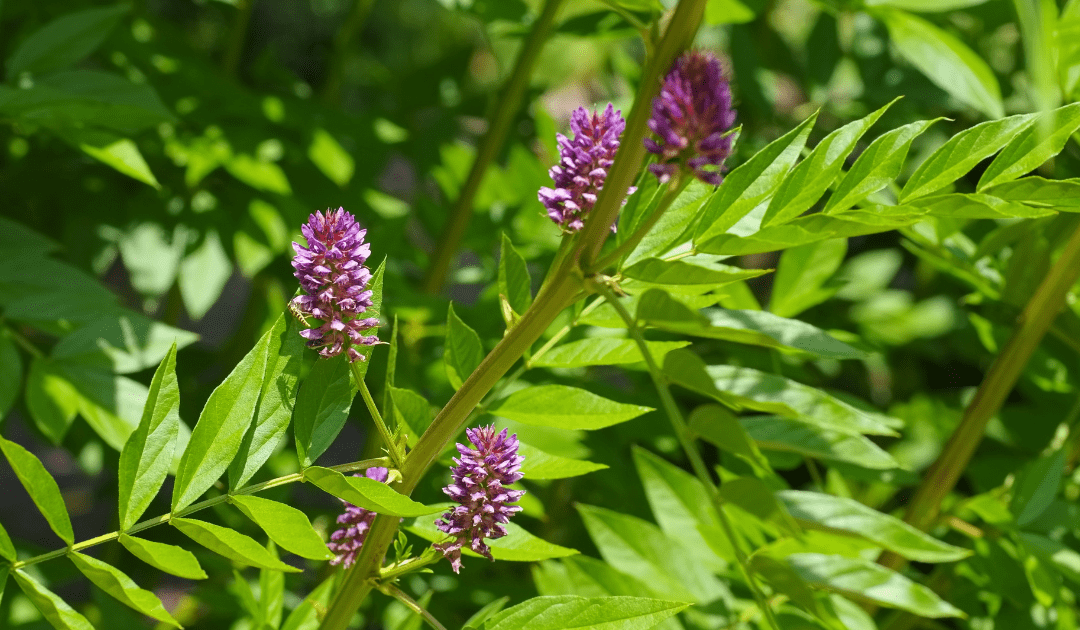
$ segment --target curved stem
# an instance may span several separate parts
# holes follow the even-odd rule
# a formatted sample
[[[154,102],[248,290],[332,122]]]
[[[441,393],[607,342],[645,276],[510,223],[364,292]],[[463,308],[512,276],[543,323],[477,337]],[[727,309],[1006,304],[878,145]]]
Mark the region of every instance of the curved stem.
[[[392,584],[384,584],[379,586],[379,590],[397,599],[407,607],[423,618],[426,623],[436,630],[447,630],[434,616],[408,595]]]
[[[393,438],[387,427],[369,390],[363,377],[359,372],[359,367],[356,363],[350,362],[350,369],[367,408],[385,444],[395,468],[400,469],[404,459],[398,444]]]
[[[749,567],[747,557],[742,549],[742,541],[737,536],[723,507],[723,499],[708,469],[672,394],[669,385],[652,355],[635,319],[617,298],[610,288],[600,282],[593,284],[597,292],[609,301],[623,320],[631,337],[639,347],[650,375],[661,399],[662,405],[674,432],[690,462],[695,474],[707,490],[720,523],[734,551],[740,570],[765,618],[774,630],[780,630],[767,599]]]
[[[12,570],[21,568],[63,556],[71,552],[75,552],[118,539],[121,534],[133,534],[155,526],[165,524],[175,517],[184,517],[213,506],[228,502],[231,496],[252,495],[276,487],[304,480],[302,471],[238,489],[232,492],[198,502],[174,513],[170,513],[142,521],[125,530],[112,532],[80,542],[68,547],[29,558],[12,564]],[[380,458],[360,461],[328,467],[342,473],[351,472],[385,464],[385,459]]]
[[[454,256],[466,231],[467,226],[473,212],[473,203],[488,167],[504,144],[513,122],[518,113],[536,61],[553,28],[556,16],[564,0],[545,0],[544,6],[518,56],[511,74],[504,85],[498,99],[493,103],[488,118],[489,126],[479,144],[475,158],[452,209],[448,220],[430,263],[424,285],[425,290],[430,293],[436,293],[441,289]]]

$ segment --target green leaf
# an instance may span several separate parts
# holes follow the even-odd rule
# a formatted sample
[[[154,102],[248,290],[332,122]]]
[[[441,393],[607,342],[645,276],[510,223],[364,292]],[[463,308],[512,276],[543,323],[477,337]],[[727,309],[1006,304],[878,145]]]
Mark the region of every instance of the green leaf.
[[[599,507],[577,504],[577,508],[593,541],[606,562],[618,570],[644,580],[659,596],[700,603],[712,602],[726,595],[726,589],[699,560],[654,525],[638,518]]]
[[[817,111],[795,128],[771,143],[725,177],[717,192],[707,204],[694,238],[695,246],[724,234],[747,214],[765,201],[775,193],[798,158],[817,117]]]
[[[643,486],[652,514],[663,532],[671,539],[677,541],[701,563],[714,571],[723,571],[727,564],[715,554],[698,530],[698,524],[714,527],[720,526],[712,506],[712,502],[705,487],[696,477],[648,451],[635,445],[633,452],[634,463]]]
[[[551,454],[530,446],[522,442],[519,446],[518,454],[525,458],[520,470],[526,479],[537,480],[570,478],[587,474],[598,470],[607,469],[607,465],[581,460],[563,457]]]
[[[553,384],[536,386],[520,390],[499,401],[489,410],[491,414],[526,424],[564,429],[594,430],[631,420],[654,409],[646,407],[615,402],[582,389]]]
[[[218,480],[235,456],[252,421],[261,390],[267,359],[268,348],[272,335],[268,331],[208,398],[180,461],[173,488],[172,509],[174,513],[191,504]]]
[[[473,628],[477,628],[488,619],[500,612],[510,600],[510,596],[504,596],[490,602],[484,606],[467,620],[463,626],[464,629]]]
[[[326,492],[347,502],[380,514],[403,517],[414,517],[432,514],[440,510],[440,506],[430,506],[419,503],[396,491],[386,484],[364,477],[346,477],[337,471],[312,465],[304,471],[304,481],[311,483]]]
[[[17,561],[17,552],[9,536],[4,528],[0,524],[0,557],[11,561],[12,563]]]
[[[177,347],[174,343],[156,370],[152,380],[140,423],[135,431],[126,442],[121,453],[118,467],[119,489],[118,507],[121,530],[127,530],[139,519],[156,496],[169,472],[174,456],[174,451],[179,425],[179,391],[175,372]]]
[[[452,303],[448,310],[447,327],[443,360],[446,368],[446,373],[452,387],[459,389],[463,383],[480,364],[484,357],[483,345],[478,334],[455,314]]]
[[[566,368],[605,365],[629,364],[645,361],[639,347],[633,339],[608,337],[597,337],[570,342],[556,347],[542,355],[530,364],[534,367],[551,367]],[[690,345],[687,341],[646,341],[647,346],[655,361],[661,362],[667,352]]]
[[[237,563],[267,569],[289,572],[300,572],[300,570],[280,561],[254,539],[228,528],[193,519],[173,517],[169,523],[197,543],[218,554]]]
[[[991,186],[1015,179],[1034,170],[1061,151],[1073,133],[1080,129],[1080,103],[1074,103],[1043,114],[1032,124],[1015,137],[1001,152],[982,174],[977,189],[981,192]]]
[[[484,540],[489,546],[494,559],[518,562],[532,562],[575,555],[579,551],[550,543],[533,535],[515,523],[511,522],[506,525],[507,535],[501,538]],[[430,541],[440,541],[448,536],[436,528],[434,518],[418,518],[403,527],[408,531]],[[462,549],[462,556],[477,558],[482,557],[466,547]],[[455,504],[445,503],[438,506],[439,512],[450,508]]]
[[[883,6],[915,12],[949,12],[983,4],[989,0],[868,0],[865,4],[869,7]]]
[[[267,359],[258,403],[253,422],[245,435],[238,452],[228,468],[229,487],[231,491],[242,486],[257,472],[272,454],[286,431],[293,414],[305,346],[303,338],[299,334],[298,320],[281,314],[268,334]]]
[[[873,141],[862,153],[831,195],[823,210],[826,213],[845,210],[862,201],[868,196],[882,189],[894,180],[900,174],[912,142],[932,125],[943,118],[915,122],[900,127],[883,134]]]
[[[134,373],[155,366],[167,355],[174,344],[178,350],[185,347],[199,339],[197,334],[172,327],[131,312],[119,312],[102,317],[62,338],[52,350],[52,359],[76,362],[105,369],[120,374]]]
[[[786,560],[798,576],[810,585],[838,593],[859,600],[872,602],[883,606],[905,610],[924,617],[936,618],[947,617],[967,617],[962,611],[942,600],[930,589],[871,561],[812,553],[801,553],[788,556]]]
[[[126,534],[120,534],[118,541],[125,549],[144,562],[162,571],[182,578],[194,580],[205,579],[208,577],[194,555],[181,547],[134,537]]]
[[[610,597],[584,598],[573,596],[534,597],[533,598],[501,612],[483,625],[484,630],[646,630],[673,616],[690,604],[635,597]]]
[[[685,350],[670,352],[665,361],[664,372],[676,383],[694,391],[714,398],[723,403],[730,403],[753,410],[774,413],[801,420],[824,429],[854,435],[861,433],[879,435],[897,435],[894,431],[879,419],[817,389],[780,376],[748,368],[727,365],[705,366],[699,357]]]
[[[409,446],[414,447],[420,437],[430,424],[433,418],[432,406],[425,398],[413,391],[401,388],[391,387],[389,391],[392,402],[395,421],[400,429],[407,437]]]
[[[705,22],[710,25],[739,24],[752,21],[756,15],[753,10],[737,0],[707,0],[705,11]]]
[[[689,240],[693,233],[703,204],[713,195],[715,187],[699,181],[695,179],[677,196],[639,243],[620,265],[620,268],[650,257],[660,256],[675,247]],[[661,200],[657,196],[655,208],[651,203],[644,218],[653,213]],[[627,234],[633,233],[628,230]]]
[[[958,100],[978,110],[991,119],[998,119],[1004,116],[1000,89],[993,72],[986,62],[959,39],[927,21],[902,11],[888,10],[877,14],[886,24],[892,41],[902,56],[933,82]]]
[[[138,147],[132,140],[107,132],[96,131],[90,132],[81,132],[65,131],[63,134],[66,140],[79,147],[84,153],[121,173],[160,190],[161,186],[147,164]]]
[[[43,74],[70,66],[90,54],[99,47],[119,21],[131,8],[121,4],[112,6],[68,13],[50,22],[27,37],[11,54],[6,62],[7,76],[11,81],[24,72]]]
[[[321,128],[316,128],[313,133],[312,141],[307,152],[308,157],[317,168],[332,181],[340,187],[345,187],[352,178],[355,170],[355,162],[351,155],[344,149],[330,133]]]
[[[827,300],[836,291],[825,287],[827,282],[839,268],[847,251],[847,239],[831,239],[811,244],[794,247],[787,250],[781,255],[774,278],[773,287],[768,309],[778,316],[791,318],[809,308]]]
[[[706,404],[698,407],[689,415],[688,422],[691,431],[722,450],[738,456],[760,471],[766,472],[770,471],[770,466],[758,449],[757,445],[735,415],[726,408],[715,404]]]
[[[932,193],[952,183],[969,172],[978,163],[997,152],[1036,120],[1037,116],[1033,114],[1023,114],[979,124],[954,136],[940,147],[924,161],[912,175],[898,197],[901,203]]]
[[[698,337],[717,339],[778,349],[787,352],[804,353],[824,358],[842,359],[865,358],[867,353],[838,340],[819,328],[798,320],[784,318],[765,311],[720,309],[709,309],[703,314],[693,310],[660,290],[650,290],[641,297],[637,313],[638,320],[656,328]]]
[[[743,269],[710,261],[702,258],[696,264],[686,259],[668,261],[657,258],[647,258],[637,262],[623,271],[624,276],[647,283],[667,286],[698,285],[717,287],[734,282],[763,275],[768,270],[750,269]]]
[[[30,415],[38,429],[56,446],[62,441],[78,412],[80,397],[78,391],[55,367],[54,363],[47,359],[33,358],[27,377],[25,400]]]
[[[285,620],[280,630],[318,630],[320,623],[320,612],[325,611],[329,604],[332,595],[335,578],[341,573],[335,573],[321,582],[290,614]]]
[[[129,577],[118,569],[102,561],[80,553],[69,553],[68,557],[84,576],[100,589],[127,606],[158,621],[177,628],[182,627],[165,609],[159,598],[150,591],[141,588]]]
[[[751,476],[746,476],[725,480],[719,489],[720,494],[725,505],[733,505],[763,521],[772,520],[785,524],[786,515],[781,507],[775,499],[771,490],[762,480]],[[791,526],[797,531],[797,527]]]
[[[256,189],[285,196],[291,195],[292,191],[287,177],[282,169],[274,163],[260,160],[248,154],[236,154],[223,163],[227,171],[238,180]]]
[[[854,149],[857,142],[877,121],[893,103],[890,102],[867,116],[837,129],[825,137],[802,162],[798,164],[784,180],[771,201],[761,221],[761,227],[785,223],[809,210],[832,184],[842,170],[845,160]]]
[[[1044,563],[1051,566],[1063,576],[1076,584],[1080,584],[1080,553],[1060,542],[1044,536],[1028,532],[1020,532],[1019,536],[1025,548]]]
[[[4,370],[0,371],[0,421],[5,417],[17,398],[20,392],[23,373],[23,366],[21,357],[14,344],[4,332],[0,329],[0,365],[6,366]]]
[[[211,230],[206,233],[201,245],[182,259],[179,268],[178,284],[183,302],[189,316],[195,320],[200,320],[217,301],[232,273],[232,262],[225,251],[217,231]]]
[[[69,546],[74,544],[74,535],[68,512],[58,485],[37,457],[16,443],[0,437],[0,449],[23,486],[54,532]]]
[[[851,435],[822,429],[814,425],[773,416],[752,416],[741,419],[742,426],[762,450],[796,453],[808,457],[853,464],[869,469],[886,470],[898,468],[899,464],[891,455],[861,435]]]
[[[880,512],[852,499],[812,492],[793,490],[784,490],[776,493],[777,497],[786,508],[789,514],[805,527],[844,532],[867,539],[908,559],[920,562],[955,562],[971,555],[969,550],[944,543],[896,518]]]
[[[76,611],[57,595],[46,588],[20,569],[12,574],[20,588],[51,625],[58,630],[94,630],[94,628],[86,618]]]
[[[1040,208],[1003,200],[984,194],[960,194],[954,193],[923,197],[908,203],[912,207],[923,209],[930,216],[958,219],[990,219],[1035,218],[1053,215],[1055,211],[1045,208]]]
[[[1010,507],[1010,512],[1016,516],[1016,523],[1022,527],[1037,519],[1055,499],[1061,486],[1066,459],[1065,449],[1058,449],[1035,460],[1019,475],[1013,486],[1013,495]]]
[[[359,387],[352,376],[347,357],[343,353],[331,358],[319,358],[308,375],[300,385],[293,416],[293,426],[298,456],[302,467],[310,466],[333,442],[344,425]]]
[[[1080,205],[1080,180],[1075,179],[1061,180],[1049,180],[1045,178],[1036,176],[1030,176],[997,184],[987,188],[983,192],[988,195],[1008,201],[1022,202],[1033,205],[1045,206],[1063,211],[1076,212]]]
[[[52,368],[56,374],[74,386],[74,399],[79,413],[106,444],[118,451],[122,450],[123,446],[137,427],[149,392],[146,386],[129,378],[80,364],[64,362],[54,362]]]
[[[288,551],[305,558],[316,560],[330,560],[335,555],[329,551],[324,542],[314,530],[307,516],[301,511],[293,507],[271,500],[248,495],[234,495],[228,500],[235,505],[249,518],[262,528],[275,543]]]
[[[514,247],[510,239],[503,232],[500,247],[500,256],[498,270],[498,288],[500,294],[506,297],[511,308],[518,314],[523,314],[532,302],[531,285],[531,279],[526,262]]]
[[[259,588],[259,618],[263,624],[275,629],[280,627],[284,608],[284,596],[285,576],[283,572],[273,570],[263,569],[260,571]],[[276,553],[272,545],[268,545],[272,552]]]

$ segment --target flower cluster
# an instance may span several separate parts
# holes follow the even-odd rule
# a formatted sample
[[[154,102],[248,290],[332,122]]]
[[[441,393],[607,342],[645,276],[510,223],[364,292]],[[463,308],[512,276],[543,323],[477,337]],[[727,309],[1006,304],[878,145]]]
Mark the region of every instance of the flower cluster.
[[[308,223],[300,227],[308,247],[293,243],[296,254],[293,261],[294,273],[305,293],[293,299],[291,304],[298,312],[321,320],[321,325],[300,332],[311,348],[320,348],[320,354],[325,357],[335,356],[346,350],[350,363],[364,358],[356,349],[355,345],[375,345],[377,336],[364,336],[365,332],[378,325],[378,318],[361,318],[362,314],[372,305],[372,292],[366,288],[372,274],[364,265],[370,253],[370,244],[363,242],[367,230],[362,230],[353,215],[340,208],[336,211],[316,212],[310,215]]]
[[[581,229],[601,190],[620,143],[620,137],[625,128],[625,122],[620,113],[610,103],[602,113],[590,112],[582,106],[572,113],[570,123],[575,138],[571,139],[562,134],[557,134],[560,154],[560,163],[549,170],[549,174],[554,181],[556,188],[543,187],[539,190],[538,198],[546,207],[549,217],[566,232],[575,232]],[[635,190],[632,186],[627,194],[632,194]]]
[[[368,531],[376,517],[376,513],[343,501],[346,507],[345,512],[337,518],[337,522],[342,526],[333,533],[326,546],[337,556],[329,562],[333,565],[343,564],[345,568],[349,568],[356,561]],[[365,477],[384,483],[388,477],[388,469],[381,467],[366,468]]]
[[[689,168],[700,181],[717,186],[722,180],[723,163],[731,151],[731,137],[728,133],[734,123],[736,112],[731,109],[731,91],[718,60],[707,52],[690,51],[678,58],[664,80],[659,95],[653,100],[652,115],[648,124],[658,139],[646,138],[644,142],[647,150],[659,156],[658,162],[649,166],[650,171],[657,175],[661,182],[666,182],[683,166]]]
[[[507,505],[519,500],[525,491],[506,489],[507,486],[521,479],[520,467],[525,458],[518,455],[519,442],[516,435],[508,437],[505,429],[500,433],[492,426],[466,429],[467,437],[475,448],[470,449],[460,443],[456,445],[461,457],[454,459],[451,484],[444,488],[444,492],[461,505],[447,511],[436,523],[439,529],[454,538],[433,546],[450,561],[455,574],[461,569],[461,548],[466,545],[473,551],[492,560],[490,548],[483,542],[484,538],[496,539],[506,535],[506,525],[512,515],[521,510],[518,506]]]

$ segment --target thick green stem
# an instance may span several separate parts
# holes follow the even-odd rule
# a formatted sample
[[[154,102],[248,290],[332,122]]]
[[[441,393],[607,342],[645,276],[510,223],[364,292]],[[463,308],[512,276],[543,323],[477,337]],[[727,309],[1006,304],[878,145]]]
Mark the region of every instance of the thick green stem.
[[[404,459],[399,447],[385,423],[363,377],[359,372],[359,367],[356,363],[350,362],[350,367],[352,374],[371,417],[387,447],[388,452],[395,468],[401,469]]]
[[[691,432],[672,394],[668,383],[652,355],[635,319],[617,298],[610,288],[600,282],[595,282],[594,287],[614,308],[626,324],[628,332],[639,348],[645,361],[648,371],[661,399],[662,406],[675,434],[690,462],[695,474],[707,490],[721,526],[733,549],[741,572],[755,599],[758,606],[772,629],[780,630],[767,599],[749,566],[748,559],[742,548],[742,540],[737,537],[723,506],[723,499],[704,461]]]
[[[518,56],[511,74],[504,85],[498,98],[492,105],[488,118],[488,127],[479,144],[476,155],[469,172],[456,200],[429,266],[424,287],[430,293],[438,293],[444,282],[473,212],[473,203],[488,167],[502,148],[515,118],[520,110],[522,100],[541,50],[548,39],[553,28],[556,16],[565,0],[545,0],[544,6]]]
[[[927,472],[907,507],[904,521],[926,532],[936,519],[943,499],[952,491],[981,442],[987,423],[1000,409],[1021,375],[1026,364],[1064,306],[1067,293],[1080,276],[1080,227],[1078,227],[1065,246],[1060,256],[1035,292],[1018,318],[1012,335],[992,364],[972,400],[966,408],[960,422],[937,459]],[[903,567],[906,561],[896,553],[884,552],[877,562],[894,570]]]
[[[213,506],[228,502],[230,497],[255,494],[269,489],[303,480],[303,471],[234,490],[230,494],[225,494],[198,502],[176,512],[159,516],[137,523],[126,530],[111,532],[70,546],[13,563],[12,568],[17,569],[63,556],[71,552],[75,552],[118,539],[121,534],[134,534],[158,525],[167,524],[173,517],[184,517]],[[385,464],[385,459],[370,459],[329,467],[341,473],[351,472]]]

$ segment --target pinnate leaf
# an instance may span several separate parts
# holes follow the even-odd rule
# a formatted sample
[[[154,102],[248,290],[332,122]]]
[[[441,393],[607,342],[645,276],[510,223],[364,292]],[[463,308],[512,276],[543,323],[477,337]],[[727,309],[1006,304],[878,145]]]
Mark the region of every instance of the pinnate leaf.
[[[1037,168],[1062,150],[1069,139],[1080,127],[1080,103],[1075,103],[1040,115],[1039,119],[1016,136],[1001,152],[987,168],[980,179],[978,186],[979,191],[991,186],[1015,179]]]
[[[51,625],[58,630],[94,630],[94,628],[86,618],[76,611],[61,598],[28,575],[23,569],[13,571],[12,575],[23,592]]]
[[[518,562],[534,562],[579,554],[576,550],[550,543],[533,535],[514,522],[506,524],[507,535],[497,539],[484,539],[489,546],[494,559]],[[406,524],[405,529],[426,540],[433,541],[442,541],[448,536],[436,528],[432,518],[418,518]],[[463,557],[483,558],[465,546],[462,550]],[[455,504],[444,503],[438,506],[439,511],[447,510]]]
[[[0,448],[19,480],[54,532],[68,545],[74,544],[74,535],[69,515],[59,488],[56,482],[37,457],[19,445],[0,436]]]
[[[311,483],[326,492],[347,502],[380,514],[402,517],[415,517],[434,513],[442,509],[437,506],[430,506],[419,503],[396,491],[386,484],[366,477],[347,477],[334,470],[316,466],[312,466],[304,471],[304,481]]]
[[[193,580],[206,579],[207,577],[194,555],[181,547],[139,538],[122,533],[117,541],[128,551],[144,562],[164,572],[184,578]]]
[[[118,569],[98,559],[79,553],[72,553],[67,556],[84,576],[99,588],[127,606],[163,623],[178,628],[182,627],[165,609],[159,598],[150,591],[142,589],[129,577]]]
[[[524,313],[532,302],[531,285],[531,279],[526,262],[523,257],[519,254],[508,237],[504,233],[501,240],[498,273],[498,281],[499,293],[505,297],[513,310],[519,314]]]
[[[520,470],[526,479],[540,480],[569,478],[608,468],[606,465],[587,461],[563,457],[551,454],[530,446],[524,443],[520,443],[518,453],[525,458]]]
[[[478,334],[462,320],[457,316],[451,303],[448,311],[447,328],[444,353],[444,361],[448,378],[452,386],[457,389],[480,364],[484,357],[483,345]]]
[[[651,408],[613,401],[579,388],[552,384],[531,387],[518,391],[497,403],[488,411],[495,415],[526,424],[564,429],[595,430],[630,420],[652,410]]]
[[[300,386],[293,415],[296,446],[301,466],[309,466],[330,446],[344,425],[358,389],[345,354],[329,358],[320,358]]]
[[[50,22],[26,38],[11,54],[6,63],[8,77],[15,77],[25,71],[41,74],[62,69],[80,60],[91,53],[102,43],[124,14],[131,10],[126,4],[110,6],[68,13]]]
[[[564,368],[637,363],[645,360],[638,345],[633,339],[608,337],[599,337],[579,340],[560,345],[533,360],[530,366],[539,367],[555,367]],[[654,360],[659,363],[667,352],[690,345],[687,341],[647,341],[646,344]]]
[[[308,517],[301,511],[288,505],[267,499],[249,495],[235,495],[230,497],[230,501],[267,533],[271,540],[283,548],[302,557],[314,560],[328,560],[334,557],[325,544],[312,527]]]
[[[299,572],[300,570],[280,561],[264,547],[253,539],[229,528],[194,519],[174,517],[169,523],[197,543],[218,554],[235,562],[260,568],[289,572]]]
[[[481,627],[485,630],[648,630],[690,605],[684,603],[626,596],[587,598],[572,596],[535,597],[503,611],[490,619]]]
[[[758,447],[764,450],[795,453],[808,457],[831,461],[848,463],[870,469],[885,470],[898,468],[899,464],[890,454],[862,435],[853,435],[827,430],[811,424],[780,417],[755,415],[741,419],[741,423],[750,437],[754,440]]]

